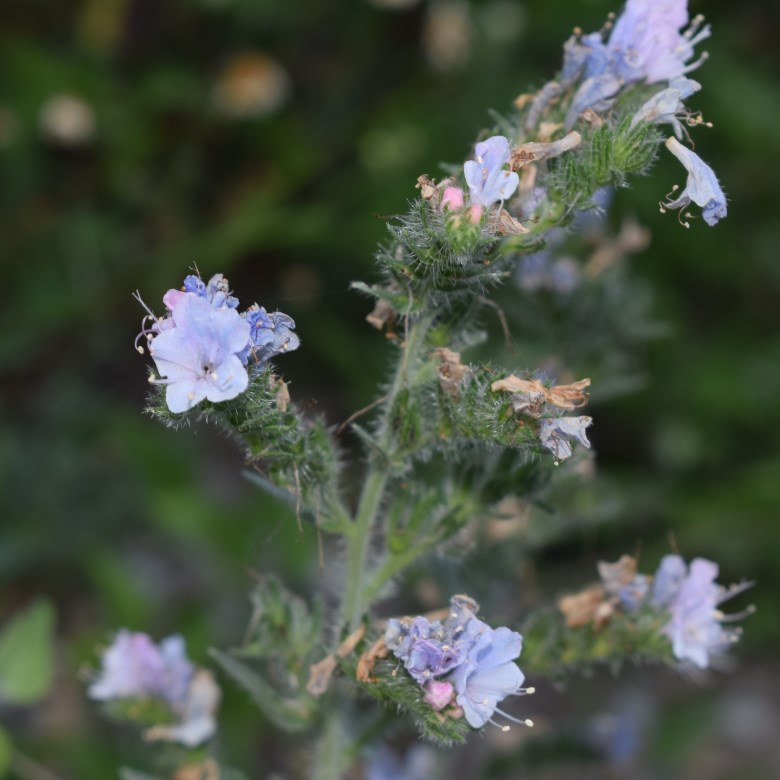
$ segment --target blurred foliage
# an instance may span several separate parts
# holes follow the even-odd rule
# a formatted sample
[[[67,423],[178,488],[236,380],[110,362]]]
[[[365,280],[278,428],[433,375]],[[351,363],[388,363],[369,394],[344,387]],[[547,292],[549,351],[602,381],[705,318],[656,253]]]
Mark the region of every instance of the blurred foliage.
[[[607,0],[416,2],[396,12],[377,2],[324,3],[271,0],[79,0],[5,0],[0,28],[0,250],[4,280],[0,324],[0,490],[3,536],[0,552],[0,624],[45,593],[56,606],[58,638],[54,693],[35,709],[1,706],[2,724],[16,746],[63,777],[98,780],[117,776],[118,765],[146,766],[141,742],[99,721],[85,701],[78,671],[95,663],[94,646],[122,625],[160,635],[183,632],[196,662],[205,662],[208,645],[235,646],[248,614],[249,571],[282,572],[295,591],[326,590],[330,549],[320,570],[316,535],[309,525],[300,532],[293,512],[259,493],[241,478],[242,456],[210,430],[171,433],[141,415],[146,392],[144,362],[131,349],[140,312],[129,293],[137,287],[150,303],[197,263],[204,275],[224,271],[241,297],[294,315],[304,347],[284,362],[294,399],[335,424],[370,401],[388,356],[379,335],[362,321],[370,305],[346,288],[352,279],[371,281],[373,250],[385,234],[385,217],[405,208],[417,175],[465,158],[476,132],[531,84],[537,87],[559,67],[561,44],[574,25],[596,30],[615,5]],[[663,160],[654,176],[617,195],[615,220],[633,215],[653,233],[649,250],[630,261],[632,270],[656,298],[650,313],[671,332],[631,361],[645,385],[616,401],[595,400],[593,437],[600,473],[593,494],[531,512],[531,530],[583,514],[593,520],[565,543],[543,544],[536,564],[511,559],[511,546],[497,546],[525,603],[587,580],[594,560],[641,544],[648,570],[668,547],[668,531],[684,553],[722,560],[722,580],[754,577],[757,615],[748,622],[740,658],[761,662],[779,638],[773,605],[780,591],[777,474],[780,467],[780,327],[780,284],[777,159],[780,142],[776,41],[780,10],[771,3],[694,2],[714,28],[696,102],[715,129],[697,135],[697,151],[713,165],[730,198],[730,218],[711,230],[697,223],[688,232],[656,208],[665,187],[681,180],[675,160]],[[288,739],[272,735],[246,697],[226,685],[218,752],[254,777],[289,769]],[[692,740],[696,716],[673,698],[676,726],[664,726],[656,762],[670,761],[682,731]],[[465,589],[453,566],[437,561],[443,582]],[[523,353],[522,330],[516,330],[519,361],[533,367],[543,356]],[[496,587],[482,581],[486,609]]]

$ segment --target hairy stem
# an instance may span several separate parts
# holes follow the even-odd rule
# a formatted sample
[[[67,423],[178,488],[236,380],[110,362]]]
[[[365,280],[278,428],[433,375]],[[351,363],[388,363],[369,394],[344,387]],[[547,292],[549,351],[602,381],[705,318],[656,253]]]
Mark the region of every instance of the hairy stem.
[[[389,468],[385,459],[374,455],[371,461],[362,490],[354,523],[347,537],[346,568],[338,636],[345,627],[354,630],[360,623],[369,605],[366,583],[370,541],[389,477]],[[427,316],[410,324],[403,350],[399,353],[396,371],[392,386],[383,403],[383,410],[376,439],[379,449],[389,457],[393,455],[394,435],[391,423],[392,410],[400,391],[411,384],[410,375],[414,372],[433,317]]]

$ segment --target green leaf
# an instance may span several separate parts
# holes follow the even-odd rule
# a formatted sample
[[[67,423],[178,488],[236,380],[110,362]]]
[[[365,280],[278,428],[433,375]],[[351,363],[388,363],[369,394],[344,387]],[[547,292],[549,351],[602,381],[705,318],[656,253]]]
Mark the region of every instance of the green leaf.
[[[240,686],[246,690],[263,713],[274,726],[288,732],[301,731],[309,726],[313,712],[313,701],[308,698],[285,698],[270,685],[258,674],[246,664],[240,661],[230,654],[212,648],[210,653],[224,671],[232,677]]]
[[[0,701],[23,705],[35,702],[47,694],[53,677],[53,645],[54,609],[48,600],[39,600],[23,612],[13,618],[0,634]]]
[[[7,771],[10,766],[13,750],[13,746],[10,737],[6,731],[0,725],[0,778],[5,777]]]

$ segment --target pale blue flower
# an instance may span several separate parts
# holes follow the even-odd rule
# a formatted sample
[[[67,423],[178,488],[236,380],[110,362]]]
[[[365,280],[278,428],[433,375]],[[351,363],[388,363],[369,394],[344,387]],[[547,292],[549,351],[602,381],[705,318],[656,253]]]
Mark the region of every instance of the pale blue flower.
[[[721,594],[721,589],[714,583],[719,571],[716,564],[705,559],[697,558],[692,561],[688,574],[681,584],[669,607],[671,619],[664,629],[664,633],[671,639],[675,657],[682,661],[688,660],[700,668],[708,668],[711,653],[720,653],[730,644],[729,633],[723,629],[718,619],[717,607]]]
[[[545,418],[540,421],[539,436],[542,445],[551,451],[558,462],[568,459],[572,454],[572,449],[569,439],[574,439],[587,448],[591,446],[585,432],[592,423],[592,417],[584,416],[569,417]]]
[[[475,145],[475,160],[469,160],[464,165],[465,178],[469,187],[472,203],[487,208],[496,202],[505,200],[513,194],[519,183],[518,173],[503,170],[510,157],[510,144],[507,138],[500,136],[494,136]]]
[[[174,723],[155,726],[144,731],[144,738],[151,741],[164,740],[178,743],[191,748],[201,744],[212,737],[217,727],[216,713],[221,699],[221,691],[210,670],[200,669],[195,672],[187,690],[186,697],[180,706],[176,708],[177,719]]]
[[[103,652],[101,670],[88,689],[88,696],[101,701],[140,698],[159,698],[174,707],[179,707],[184,703],[195,669],[187,658],[183,639],[179,636],[171,636],[156,645],[145,633],[134,633],[123,629],[119,631],[112,644]]]
[[[467,628],[472,630],[475,640],[469,650],[466,658],[450,675],[449,680],[455,687],[457,703],[463,708],[466,720],[473,728],[479,728],[492,721],[493,715],[497,712],[511,720],[516,720],[500,710],[497,705],[507,696],[522,693],[523,674],[514,661],[520,654],[522,647],[522,635],[503,627],[492,629],[477,619],[472,619]]]
[[[151,382],[166,385],[166,404],[171,412],[180,413],[190,409],[205,399],[215,402],[225,401],[236,397],[248,387],[248,375],[238,355],[244,351],[249,341],[250,325],[232,308],[215,308],[205,299],[194,293],[185,293],[177,302],[170,316],[176,326],[159,333],[149,343],[149,351],[162,378],[153,378]]]
[[[608,43],[608,48],[614,56],[613,71],[627,82],[645,80],[650,83],[674,79],[698,67],[707,55],[694,62],[690,62],[694,55],[694,47],[710,35],[710,30],[698,17],[685,32],[680,32],[688,22],[687,0],[628,0],[625,10],[616,21]]]
[[[693,202],[702,207],[702,215],[706,223],[711,226],[715,225],[719,220],[727,216],[726,198],[712,169],[695,153],[681,144],[675,138],[669,137],[665,145],[669,150],[683,165],[688,173],[686,187],[678,197],[662,204],[662,209],[683,209]],[[685,227],[689,226],[687,222],[681,220]]]
[[[702,669],[709,667],[713,658],[722,655],[738,637],[738,631],[723,628],[723,621],[738,619],[751,612],[752,608],[741,614],[725,616],[718,608],[719,604],[749,587],[751,583],[744,583],[727,589],[717,584],[718,566],[714,562],[700,558],[694,559],[688,568],[680,556],[670,554],[662,560],[654,580],[651,602],[654,606],[666,608],[670,616],[670,620],[663,629],[663,633],[671,639],[673,653],[678,660],[691,663]]]
[[[631,128],[642,122],[653,124],[670,124],[673,128],[677,138],[681,139],[683,135],[683,128],[679,119],[680,114],[684,116],[686,112],[683,100],[701,89],[701,85],[695,81],[682,76],[671,81],[669,87],[660,91],[647,100],[636,113],[632,119]]]

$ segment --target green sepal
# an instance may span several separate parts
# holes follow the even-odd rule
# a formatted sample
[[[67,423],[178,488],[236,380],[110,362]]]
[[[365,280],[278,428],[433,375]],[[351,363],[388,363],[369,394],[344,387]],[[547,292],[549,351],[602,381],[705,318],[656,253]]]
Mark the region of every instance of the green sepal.
[[[328,427],[321,418],[305,419],[292,403],[284,404],[279,397],[280,389],[269,366],[251,375],[248,389],[234,399],[217,403],[205,400],[188,412],[173,415],[167,408],[164,388],[158,387],[150,396],[146,411],[170,427],[178,428],[197,420],[214,424],[239,439],[244,446],[248,461],[264,473],[270,483],[287,492],[299,507],[313,509],[319,506],[325,511],[329,503],[328,499],[334,494],[340,459]]]
[[[423,689],[402,667],[395,658],[386,658],[375,661],[371,682],[357,680],[358,687],[364,693],[402,715],[410,717],[414,723],[421,738],[441,747],[447,747],[464,743],[472,730],[464,718],[453,718],[436,712],[423,699]],[[345,659],[338,659],[342,669],[348,677],[355,679],[356,662],[353,655]]]
[[[606,666],[615,674],[627,663],[676,665],[669,639],[661,632],[669,617],[647,607],[634,614],[615,611],[605,625],[597,627],[591,623],[573,628],[567,627],[562,612],[553,608],[545,608],[528,617],[523,627],[524,646],[521,663],[527,674],[537,674],[560,679],[574,673],[591,673],[596,667]]]

